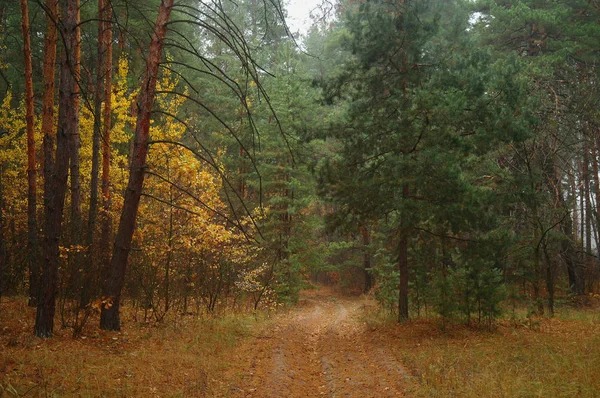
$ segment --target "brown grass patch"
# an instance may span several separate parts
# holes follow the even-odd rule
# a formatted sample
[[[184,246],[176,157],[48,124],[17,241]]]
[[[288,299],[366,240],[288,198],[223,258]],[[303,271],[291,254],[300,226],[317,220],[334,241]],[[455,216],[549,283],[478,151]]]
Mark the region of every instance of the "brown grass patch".
[[[494,331],[486,331],[461,325],[452,325],[441,331],[438,320],[416,320],[403,325],[381,324],[373,328],[395,342],[391,344],[397,356],[401,358],[416,382],[415,396],[434,397],[597,397],[600,392],[600,378],[596,377],[600,365],[600,317],[597,310],[583,310],[567,309],[554,319],[539,319],[532,323],[532,327],[507,321]]]
[[[218,318],[186,316],[168,320],[162,324],[142,324],[131,322],[132,314],[123,314],[124,326],[122,332],[115,333],[98,330],[98,319],[91,319],[81,339],[73,340],[71,336],[72,330],[55,330],[55,338],[43,340],[32,336],[35,309],[27,307],[25,299],[11,299],[0,304],[0,396],[82,396],[86,397],[153,396],[211,396],[212,386],[218,384],[219,374],[228,366],[228,362],[232,357],[237,343],[250,336],[253,329],[261,327],[264,323],[251,316],[226,316]]]
[[[27,307],[25,299],[11,299],[0,304],[0,396],[81,396],[85,397],[154,396],[228,396],[232,394],[231,386],[244,381],[245,365],[250,360],[257,343],[253,338],[260,335],[273,322],[255,319],[252,315],[232,314],[218,318],[189,316],[176,316],[160,324],[144,324],[132,322],[133,314],[123,313],[124,327],[121,333],[102,332],[97,327],[98,319],[91,319],[81,339],[71,340],[71,329],[57,330],[55,339],[43,340],[32,336],[35,310]],[[600,313],[597,308],[562,307],[554,319],[524,319],[525,310],[514,320],[503,320],[495,331],[488,331],[459,324],[448,325],[442,330],[438,319],[416,320],[398,326],[393,319],[377,311],[374,303],[365,299],[362,308],[367,326],[365,336],[375,347],[382,348],[389,357],[401,360],[411,378],[408,395],[422,397],[599,397],[600,381],[596,374],[600,368]],[[302,297],[305,302],[337,299],[318,292],[310,292]]]

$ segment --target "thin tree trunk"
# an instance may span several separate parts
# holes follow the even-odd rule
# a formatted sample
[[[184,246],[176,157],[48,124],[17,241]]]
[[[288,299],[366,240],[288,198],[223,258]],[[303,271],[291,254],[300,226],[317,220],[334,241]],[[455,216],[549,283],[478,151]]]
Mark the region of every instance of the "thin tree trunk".
[[[6,244],[6,238],[4,232],[4,203],[3,188],[4,164],[0,162],[0,301],[4,290],[4,283],[5,268],[8,260]]]
[[[533,298],[537,305],[537,314],[541,316],[544,314],[544,305],[541,295],[543,288],[543,267],[541,253],[544,238],[543,229],[540,223],[537,202],[532,208],[533,224],[534,225],[533,238],[534,249],[533,254],[534,272],[533,291]]]
[[[363,225],[361,228],[363,249],[363,269],[365,281],[364,286],[364,293],[368,293],[372,287],[371,262],[371,255],[370,248],[371,238],[369,230],[367,226]]]
[[[169,206],[169,216],[168,239],[168,244],[166,260],[165,269],[165,305],[164,310],[166,314],[170,308],[170,275],[172,259],[173,249],[173,235],[174,229],[173,210],[173,206]],[[173,204],[173,200],[172,184],[169,187],[169,196],[170,204]]]
[[[44,159],[43,165],[44,169],[44,201],[48,202],[52,188],[51,176],[53,172],[54,162],[55,126],[54,108],[55,86],[55,70],[58,34],[57,26],[58,20],[58,0],[47,0],[45,7],[47,23],[48,25],[44,43],[43,77],[44,87],[42,102],[43,102],[42,115],[42,127]]]
[[[128,185],[126,191],[118,229],[114,245],[108,280],[105,284],[104,296],[111,299],[112,303],[111,307],[105,306],[102,309],[100,327],[106,330],[120,330],[120,321],[119,312],[121,293],[124,284],[127,262],[134,230],[143,185],[149,139],[150,117],[155,95],[158,69],[162,54],[163,45],[167,30],[167,26],[174,0],[162,0],[155,25],[147,61],[146,69],[141,92],[138,98],[138,114],[135,132],[134,147]]]
[[[105,270],[110,262],[110,240],[112,225],[112,219],[110,213],[111,202],[110,189],[110,163],[111,151],[112,103],[111,99],[112,89],[112,15],[112,8],[110,5],[110,0],[106,0],[104,12],[104,20],[105,26],[103,38],[104,42],[103,46],[105,51],[104,63],[104,99],[103,122],[102,149],[102,206],[101,233],[99,247],[101,251],[101,260]]]
[[[5,269],[8,258],[8,254],[6,244],[6,238],[4,234],[4,208],[3,185],[4,167],[5,169],[4,163],[0,163],[0,304],[4,288]],[[0,4],[0,34],[5,35],[5,26],[4,22],[5,10],[4,6]]]
[[[596,240],[596,250],[600,259],[600,243],[598,237],[600,234],[600,182],[598,160],[598,137],[594,134],[592,134],[592,142],[590,143],[592,150],[592,173],[594,182],[595,190],[594,189],[596,206],[595,212]]]
[[[37,178],[35,144],[34,123],[34,97],[32,75],[32,65],[31,44],[28,2],[27,0],[21,0],[22,29],[24,45],[24,67],[25,89],[26,123],[27,148],[28,166],[27,170],[28,180],[28,249],[27,258],[29,267],[29,300],[28,305],[32,307],[37,307],[39,292],[40,263],[37,216]]]
[[[582,168],[583,188],[584,192],[585,214],[585,247],[587,255],[591,254],[591,215],[590,192],[589,158],[589,150],[588,139],[586,134],[584,134],[583,139],[583,163]]]
[[[557,224],[553,228],[558,232],[564,229],[562,225],[567,217],[570,217],[570,212],[564,200],[561,183],[562,177],[558,167],[553,163],[548,165],[549,189],[555,191],[554,210],[554,214],[559,214],[564,211],[567,212],[567,216],[560,217]],[[546,275],[546,289],[548,294],[547,301],[550,317],[554,316],[555,288],[556,264],[555,259],[550,256],[548,244],[548,240],[544,239],[542,246],[544,255]],[[556,141],[551,149],[556,149]],[[567,262],[571,259],[565,257]]]
[[[79,153],[81,145],[79,130],[79,118],[80,90],[79,86],[81,65],[81,48],[80,44],[81,40],[81,36],[80,29],[78,25],[80,20],[80,0],[76,0],[76,6],[77,10],[76,15],[76,22],[77,26],[75,34],[75,40],[73,52],[74,56],[73,62],[74,84],[73,90],[74,116],[75,119],[71,139],[70,157],[71,199],[72,244],[81,244],[81,196],[80,173],[80,158]]]
[[[561,231],[570,239],[565,239],[561,240],[561,250],[567,269],[569,280],[569,285],[572,293],[576,295],[584,294],[585,284],[583,270],[580,263],[578,261],[576,250],[576,245],[573,236],[572,219],[570,214],[566,216],[561,224]]]
[[[590,194],[590,198],[591,216],[590,215],[591,220],[592,238],[593,245],[592,246],[596,248],[596,252],[599,249],[595,246],[600,241],[598,233],[598,228],[595,211],[596,206],[595,199],[595,195]]]
[[[407,239],[407,233],[405,223],[405,217],[403,214],[401,222],[401,228],[400,235],[398,265],[400,281],[399,282],[399,299],[398,297],[399,310],[398,319],[400,323],[407,321],[409,319],[408,296],[409,269],[408,262]],[[403,188],[403,198],[405,201],[408,197],[409,192],[408,185],[405,184]]]
[[[576,224],[578,215],[577,211],[576,190],[573,173],[569,173],[570,188],[573,199],[573,214],[570,213],[566,215],[560,225],[561,230],[568,239],[561,240],[562,255],[566,264],[569,281],[569,285],[572,293],[577,295],[583,292],[585,287],[583,270],[576,251],[577,243],[577,227],[572,224]],[[560,184],[558,184],[558,198],[560,206],[568,211],[568,205],[564,199]]]
[[[81,144],[79,130],[79,115],[80,95],[79,80],[80,82],[81,36],[79,25],[80,17],[80,0],[76,0],[76,20],[75,39],[73,51],[74,58],[72,62],[74,78],[74,84],[73,89],[74,95],[73,99],[74,115],[75,119],[73,123],[70,140],[70,148],[69,152],[70,164],[71,202],[71,220],[70,243],[73,250],[70,256],[70,274],[68,279],[76,286],[69,286],[76,289],[81,287],[81,280],[80,269],[83,263],[82,252],[82,246],[83,242],[82,235],[81,194],[80,171],[80,150]]]
[[[62,37],[64,37],[65,48],[63,52],[61,63],[59,98],[59,115],[54,169],[51,176],[51,182],[52,192],[46,191],[47,200],[46,217],[46,229],[44,249],[45,260],[41,282],[42,287],[40,301],[38,305],[34,330],[36,336],[45,338],[53,336],[55,305],[55,299],[57,287],[59,260],[60,262],[59,242],[61,234],[63,213],[69,165],[69,153],[70,143],[77,120],[75,106],[75,79],[73,72],[74,49],[76,44],[77,8],[77,0],[65,0],[65,8],[62,21]]]
[[[578,215],[577,192],[577,188],[574,175],[576,171],[573,169],[569,174],[569,183],[570,187],[573,206],[572,208],[573,214],[572,220],[573,220],[572,230],[572,234],[574,242],[577,242],[578,238]]]
[[[580,158],[578,161],[578,172],[579,180],[578,178],[579,200],[579,207],[580,211],[579,218],[579,229],[580,244],[581,258],[584,263],[586,256],[584,252],[585,238],[585,193],[583,179],[583,163]]]
[[[554,268],[555,268],[548,252],[547,242],[545,241],[542,245],[544,254],[546,270],[546,287],[548,295],[547,301],[550,318],[554,316],[554,298],[555,294],[554,273],[555,275]]]
[[[100,156],[100,144],[102,124],[102,101],[104,90],[104,74],[105,70],[103,61],[105,53],[104,44],[104,32],[105,26],[103,19],[105,14],[106,0],[98,0],[98,34],[97,57],[96,85],[94,96],[94,124],[92,148],[92,157],[90,183],[90,198],[87,230],[86,235],[87,257],[83,269],[83,280],[80,301],[80,309],[88,305],[92,296],[92,272],[96,267],[94,238],[95,234],[98,209],[98,195]]]
[[[399,250],[398,267],[400,276],[399,289],[399,323],[406,322],[409,318],[408,303],[408,283],[409,279],[408,274],[407,239],[405,231],[400,231],[403,235],[399,244]]]

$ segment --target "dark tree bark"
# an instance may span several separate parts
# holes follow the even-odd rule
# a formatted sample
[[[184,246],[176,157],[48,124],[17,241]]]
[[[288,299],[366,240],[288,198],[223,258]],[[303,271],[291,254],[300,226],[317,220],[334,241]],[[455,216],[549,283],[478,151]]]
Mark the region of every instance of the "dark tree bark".
[[[399,248],[398,267],[400,276],[399,287],[399,299],[398,303],[399,307],[399,322],[402,323],[409,319],[408,302],[408,284],[409,278],[408,274],[409,270],[408,267],[407,244],[407,238],[405,235],[405,231],[401,231],[403,235],[399,243]]]
[[[594,190],[596,206],[595,213],[595,223],[596,227],[597,235],[600,235],[600,182],[598,160],[598,139],[597,134],[592,134],[592,139],[590,143],[592,150],[592,175],[593,177],[595,190]],[[600,243],[596,237],[596,249],[599,256],[600,256]]]
[[[28,180],[28,208],[27,212],[28,224],[28,251],[27,256],[29,272],[29,299],[28,306],[37,307],[39,292],[40,266],[41,259],[38,235],[37,212],[37,180],[36,159],[34,129],[34,99],[32,69],[31,43],[29,17],[28,0],[21,0],[22,29],[24,45],[24,68],[25,90],[26,122],[27,150],[28,166],[27,170]]]
[[[573,215],[572,219],[573,221],[572,230],[572,234],[574,242],[577,242],[579,236],[578,233],[579,232],[578,223],[579,219],[577,201],[577,186],[575,180],[575,169],[569,175],[569,182],[573,204],[573,209],[572,207]]]
[[[545,240],[542,245],[543,253],[544,253],[546,276],[546,287],[548,295],[547,299],[548,311],[550,316],[553,317],[554,315],[555,288],[555,283],[554,279],[555,273],[555,269],[554,262],[550,255],[548,246]]]
[[[167,239],[168,239],[168,245],[166,257],[165,268],[165,277],[164,281],[165,289],[165,301],[164,310],[166,314],[170,308],[170,280],[171,266],[173,255],[174,222],[174,218],[173,214],[174,208],[173,206],[169,206],[169,223]],[[174,204],[173,189],[172,185],[169,185],[169,203]]]
[[[565,262],[566,267],[569,280],[569,285],[572,293],[576,295],[583,295],[585,288],[585,281],[582,264],[578,261],[575,242],[573,235],[572,219],[570,213],[564,219],[560,226],[561,230],[569,239],[563,239],[561,242],[561,254]]]
[[[363,225],[361,228],[362,239],[363,249],[363,261],[364,283],[364,293],[368,293],[372,287],[371,262],[371,254],[369,246],[371,242],[371,238],[369,230],[367,226]]]
[[[75,119],[71,131],[69,154],[70,166],[71,220],[70,243],[74,251],[70,258],[70,279],[79,285],[80,281],[79,271],[83,261],[81,249],[83,243],[82,234],[81,195],[80,170],[80,150],[81,144],[79,130],[79,115],[80,95],[79,80],[80,82],[81,36],[79,25],[80,17],[80,0],[76,0],[76,21],[75,38],[72,64],[74,77],[73,98],[74,115]]]
[[[59,244],[62,228],[62,221],[69,165],[69,149],[77,119],[75,106],[75,78],[73,71],[74,50],[76,45],[77,9],[77,0],[65,0],[61,30],[65,45],[61,61],[59,96],[59,107],[58,130],[56,136],[56,149],[55,162],[52,174],[45,177],[51,178],[51,190],[46,191],[46,230],[44,242],[44,254],[45,258],[41,281],[41,294],[37,309],[36,320],[34,330],[36,336],[45,338],[52,337],[54,325],[55,304],[60,256]]]
[[[405,216],[402,215],[400,235],[399,249],[398,266],[400,279],[399,282],[399,286],[398,309],[399,307],[398,319],[400,323],[407,321],[409,319],[408,296],[409,268],[408,264],[407,233],[405,223]],[[404,185],[403,190],[403,198],[405,201],[408,197],[409,191],[408,185]]]
[[[583,159],[582,170],[583,188],[585,208],[585,249],[587,255],[591,254],[592,245],[591,244],[591,213],[590,190],[589,156],[589,147],[587,134],[584,133],[583,140]]]
[[[574,169],[569,175],[569,182],[573,204],[572,213],[572,218],[569,213],[561,225],[561,230],[570,240],[563,240],[561,243],[562,254],[564,258],[567,269],[567,273],[569,281],[569,285],[572,293],[576,295],[584,294],[585,288],[585,277],[582,258],[577,255],[577,250],[579,234],[579,216],[577,200],[577,187],[574,174],[577,170]],[[561,192],[558,197],[563,200]]]
[[[90,184],[90,200],[86,235],[87,257],[83,269],[83,278],[80,299],[80,308],[86,307],[90,302],[92,295],[92,274],[96,267],[95,247],[94,240],[98,211],[98,193],[100,161],[100,145],[102,126],[102,100],[104,92],[104,76],[105,72],[104,61],[105,54],[104,39],[105,24],[103,20],[105,14],[106,0],[98,0],[98,33],[97,56],[96,84],[94,95],[94,124],[92,144],[92,154]]]
[[[47,0],[45,7],[46,17],[48,26],[44,42],[43,78],[44,84],[42,118],[42,127],[44,159],[43,165],[44,169],[44,199],[46,208],[52,187],[51,177],[54,165],[54,155],[53,157],[55,135],[54,126],[55,119],[54,114],[55,76],[55,70],[57,46],[58,32],[56,24],[58,20],[58,0]]]
[[[54,167],[54,143],[55,139],[54,112],[55,76],[56,52],[57,46],[58,32],[56,24],[58,19],[58,0],[47,0],[45,6],[47,25],[47,31],[44,42],[43,77],[44,82],[42,100],[43,105],[42,112],[42,126],[44,159],[43,163],[44,185],[44,208],[47,210],[50,206],[52,187],[52,175]],[[42,285],[41,278],[42,270],[39,268],[39,279],[33,289],[38,292],[38,306],[41,293]],[[46,261],[46,248],[44,247],[44,261]],[[44,226],[47,235],[47,222]],[[44,246],[46,243],[46,238],[44,235]]]
[[[113,73],[112,62],[112,9],[110,5],[110,1],[106,0],[103,19],[105,24],[103,35],[103,48],[105,52],[104,60],[104,100],[102,146],[102,206],[101,233],[99,247],[101,251],[100,257],[104,268],[107,269],[110,258],[110,241],[112,226],[112,219],[110,213],[111,202],[110,187],[111,130],[112,104],[111,98],[112,90],[112,77]]]
[[[155,95],[158,69],[162,54],[163,45],[167,30],[167,26],[174,0],[162,0],[155,25],[149,50],[142,89],[137,101],[138,112],[129,178],[113,250],[108,277],[103,290],[103,295],[112,301],[111,307],[103,306],[100,325],[103,330],[120,330],[120,318],[119,313],[121,293],[124,282],[128,257],[134,230],[144,179],[149,138],[150,117]]]
[[[44,198],[45,220],[44,227],[45,231],[43,243],[43,267],[40,274],[38,303],[34,333],[42,337],[50,337],[53,332],[54,304],[56,270],[53,267],[58,265],[50,263],[54,255],[50,246],[51,241],[53,212],[56,192],[53,192],[54,160],[54,143],[55,139],[54,124],[55,67],[58,32],[56,25],[58,21],[58,0],[47,0],[45,7],[47,26],[47,31],[44,43],[43,78],[44,84],[42,118],[43,147],[44,155]]]
[[[4,165],[0,163],[0,299],[2,298],[3,290],[4,292],[5,267],[7,263],[8,256],[7,255],[6,240],[4,232],[4,207],[3,184],[2,180],[4,173]]]

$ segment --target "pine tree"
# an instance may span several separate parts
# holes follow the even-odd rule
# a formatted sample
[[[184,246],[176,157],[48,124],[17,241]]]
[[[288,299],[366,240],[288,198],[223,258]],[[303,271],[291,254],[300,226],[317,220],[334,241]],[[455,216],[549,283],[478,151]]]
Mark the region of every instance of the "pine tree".
[[[494,59],[485,47],[476,45],[478,37],[468,29],[469,12],[458,2],[406,2],[392,4],[366,3],[349,10],[345,20],[346,36],[345,47],[354,54],[354,59],[329,89],[330,94],[349,100],[346,116],[332,131],[341,144],[340,154],[321,172],[327,195],[338,207],[339,217],[359,219],[374,217],[393,227],[393,257],[397,259],[399,278],[398,301],[400,322],[408,319],[408,300],[411,248],[422,233],[453,238],[484,233],[493,226],[486,225],[478,215],[484,201],[475,199],[488,189],[480,180],[486,169],[472,170],[475,163],[483,166],[482,157],[500,143],[526,139],[528,132],[528,114],[517,117],[519,110],[527,106],[526,83],[519,60],[515,58]]]

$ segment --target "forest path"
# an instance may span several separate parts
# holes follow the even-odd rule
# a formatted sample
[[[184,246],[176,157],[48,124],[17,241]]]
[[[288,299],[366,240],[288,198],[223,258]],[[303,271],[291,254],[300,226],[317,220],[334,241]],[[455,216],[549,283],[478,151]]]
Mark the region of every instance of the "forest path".
[[[407,373],[398,358],[385,346],[390,343],[370,330],[360,316],[366,311],[375,307],[364,299],[345,298],[334,294],[326,287],[302,293],[299,305],[288,313],[277,318],[273,325],[246,345],[238,348],[236,362],[225,374],[222,386],[227,389],[218,396],[249,397],[395,397],[407,396],[405,390],[410,386]]]

